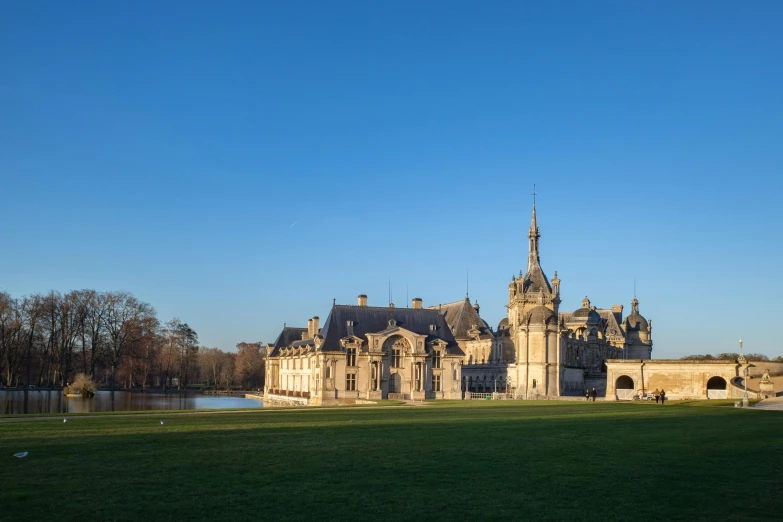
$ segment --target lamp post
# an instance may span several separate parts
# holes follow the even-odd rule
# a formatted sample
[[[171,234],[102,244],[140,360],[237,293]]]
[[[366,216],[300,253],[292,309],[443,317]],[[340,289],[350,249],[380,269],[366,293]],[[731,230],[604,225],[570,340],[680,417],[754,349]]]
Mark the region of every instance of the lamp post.
[[[741,339],[739,340],[740,348],[740,355],[739,360],[740,364],[745,365],[743,372],[744,393],[743,398],[743,407],[747,407],[749,403],[748,395],[747,390],[747,381],[749,373],[743,353],[743,340]]]

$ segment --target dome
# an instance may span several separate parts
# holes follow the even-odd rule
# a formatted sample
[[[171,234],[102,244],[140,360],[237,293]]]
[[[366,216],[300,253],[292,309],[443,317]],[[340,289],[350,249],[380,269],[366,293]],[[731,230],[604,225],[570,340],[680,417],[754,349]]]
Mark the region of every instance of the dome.
[[[508,327],[509,321],[508,322],[508,317],[506,317],[502,319],[498,325],[498,331],[502,330]]]
[[[574,311],[571,315],[570,322],[578,322],[583,323],[589,325],[595,325],[601,323],[601,318],[599,314],[594,310],[590,308],[584,308],[584,307]]]
[[[642,315],[637,312],[633,312],[632,314],[628,316],[625,320],[627,326],[625,330],[643,330],[643,331],[648,329],[648,322]]]
[[[546,323],[551,320],[555,320],[555,316],[554,311],[542,305],[539,305],[534,308],[528,312],[530,319],[530,323]]]
[[[631,303],[632,313],[625,318],[626,330],[629,331],[636,331],[641,330],[645,331],[648,330],[649,324],[647,320],[639,313],[639,302],[635,296]]]

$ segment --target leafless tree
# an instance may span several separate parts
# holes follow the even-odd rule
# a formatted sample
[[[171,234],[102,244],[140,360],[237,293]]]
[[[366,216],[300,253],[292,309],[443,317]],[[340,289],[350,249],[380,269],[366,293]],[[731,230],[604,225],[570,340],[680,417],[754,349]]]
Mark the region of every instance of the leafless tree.
[[[102,323],[106,333],[107,339],[103,352],[111,373],[111,388],[115,388],[117,371],[125,350],[139,340],[143,334],[143,328],[142,323],[145,318],[154,317],[154,311],[150,305],[139,301],[129,293],[123,292],[108,292],[106,296],[106,307]]]

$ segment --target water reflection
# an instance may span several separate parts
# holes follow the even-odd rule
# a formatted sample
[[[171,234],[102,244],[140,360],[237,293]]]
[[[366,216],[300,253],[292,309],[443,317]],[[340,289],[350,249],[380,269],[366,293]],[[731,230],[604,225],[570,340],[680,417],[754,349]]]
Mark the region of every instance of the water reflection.
[[[99,391],[93,398],[67,397],[59,390],[49,391],[28,391],[27,412],[32,414],[39,413],[82,413],[116,411],[213,409],[240,408],[259,408],[263,406],[261,401],[234,396],[208,396],[197,394],[189,394],[171,393],[167,394],[115,391],[117,392]],[[25,412],[24,391],[0,391],[0,414],[20,414]]]

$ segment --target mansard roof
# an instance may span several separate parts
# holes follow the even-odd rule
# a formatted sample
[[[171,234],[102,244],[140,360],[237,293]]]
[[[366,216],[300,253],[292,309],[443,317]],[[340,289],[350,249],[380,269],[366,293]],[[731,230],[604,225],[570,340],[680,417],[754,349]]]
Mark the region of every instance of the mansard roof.
[[[446,321],[444,316],[436,310],[425,308],[409,308],[375,307],[343,305],[334,305],[321,331],[324,341],[320,348],[323,351],[337,351],[341,350],[340,340],[349,336],[355,336],[367,342],[366,334],[382,332],[390,328],[390,319],[394,320],[395,327],[402,328],[417,334],[427,336],[427,343],[439,338],[446,343],[448,354],[464,355],[462,351],[457,344],[453,334]],[[434,325],[438,328],[433,332],[430,325]]]
[[[480,316],[474,305],[471,304],[469,298],[467,297],[463,300],[440,305],[436,307],[428,307],[432,310],[440,310],[445,317],[447,323],[450,327],[455,338],[458,339],[471,339],[475,338],[469,333],[475,329],[479,332],[478,339],[491,339],[493,335],[489,326]]]
[[[275,356],[279,355],[280,348],[290,346],[297,341],[301,341],[302,334],[308,332],[307,327],[289,327],[285,326],[274,343],[271,351],[270,356]]]

